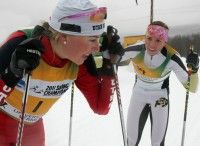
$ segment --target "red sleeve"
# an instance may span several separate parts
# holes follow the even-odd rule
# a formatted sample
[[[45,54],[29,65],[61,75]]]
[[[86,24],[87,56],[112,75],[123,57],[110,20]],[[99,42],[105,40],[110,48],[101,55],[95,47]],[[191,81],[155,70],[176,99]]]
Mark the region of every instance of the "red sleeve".
[[[79,69],[79,73],[77,78],[75,82],[77,86],[86,98],[90,106],[95,113],[103,115],[107,114],[110,108],[111,102],[112,102],[115,89],[114,85],[114,81],[113,77],[107,76],[102,76],[98,78],[95,76],[90,75],[87,70],[85,65],[81,65]]]

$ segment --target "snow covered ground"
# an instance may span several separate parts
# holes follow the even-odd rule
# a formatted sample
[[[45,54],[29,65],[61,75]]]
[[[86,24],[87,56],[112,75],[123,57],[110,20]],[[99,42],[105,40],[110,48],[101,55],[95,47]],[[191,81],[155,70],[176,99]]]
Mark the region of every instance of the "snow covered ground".
[[[72,141],[71,146],[123,146],[123,141],[120,122],[116,95],[112,106],[108,115],[104,116],[97,115],[93,113],[85,99],[82,95],[77,88],[75,88],[74,101],[73,126],[72,124]],[[69,113],[70,109],[70,92],[67,92],[54,106],[47,114],[44,118],[46,133],[46,146],[68,146],[69,121],[70,117]],[[185,103],[186,91],[178,81],[172,72],[170,79],[170,115],[168,129],[166,137],[166,146],[181,146],[181,141],[183,122],[184,107]],[[200,146],[200,132],[200,108],[199,110],[200,102],[200,90],[195,94],[190,94],[189,99],[188,111],[188,115],[186,125],[186,131],[185,146]],[[131,94],[131,90],[134,83],[134,75],[130,73],[126,67],[120,67],[118,72],[120,89],[121,93],[125,122],[126,123],[127,116],[127,112]],[[148,120],[143,133],[140,144],[139,146],[151,146],[150,137],[150,125]]]

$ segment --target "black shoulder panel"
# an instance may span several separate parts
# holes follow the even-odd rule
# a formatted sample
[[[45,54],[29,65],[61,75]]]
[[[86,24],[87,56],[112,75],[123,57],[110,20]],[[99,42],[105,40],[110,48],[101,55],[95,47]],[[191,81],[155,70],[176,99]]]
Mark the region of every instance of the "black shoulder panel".
[[[131,51],[138,51],[145,50],[145,45],[143,43],[142,45],[130,46],[125,49],[126,52]]]
[[[25,34],[24,36],[16,37],[11,39],[2,45],[0,49],[0,73],[6,69],[10,62],[12,53],[13,53],[17,45],[26,39],[26,38]]]

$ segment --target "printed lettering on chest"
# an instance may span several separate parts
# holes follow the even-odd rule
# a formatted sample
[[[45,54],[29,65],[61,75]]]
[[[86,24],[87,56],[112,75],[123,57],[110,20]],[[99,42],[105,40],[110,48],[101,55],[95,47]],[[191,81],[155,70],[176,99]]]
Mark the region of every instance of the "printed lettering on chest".
[[[46,98],[52,98],[50,97],[55,98],[53,97],[57,98],[61,96],[61,95],[67,91],[72,81],[73,80],[70,80],[51,82],[36,80],[31,80],[31,83],[29,89],[29,95],[37,97]],[[18,88],[18,90],[22,91],[22,88]]]
[[[46,89],[42,89],[37,85],[29,89],[36,93],[38,93],[44,96],[59,96],[63,94],[64,92],[68,90],[69,85],[67,82],[66,84],[56,85],[48,85],[44,88]]]

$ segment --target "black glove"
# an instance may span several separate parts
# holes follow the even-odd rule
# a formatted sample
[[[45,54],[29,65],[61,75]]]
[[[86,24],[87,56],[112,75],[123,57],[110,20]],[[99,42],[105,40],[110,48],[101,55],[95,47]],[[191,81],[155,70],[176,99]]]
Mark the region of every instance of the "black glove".
[[[187,57],[186,59],[187,67],[192,69],[192,73],[196,73],[198,71],[199,67],[199,58],[197,53],[192,51],[191,51]]]
[[[122,55],[124,54],[124,50],[120,42],[119,41],[120,38],[118,34],[117,33],[117,29],[111,26],[108,26],[107,28],[107,32],[105,32],[102,34],[100,40],[101,40],[100,44],[101,43],[100,51],[108,51],[108,58],[104,58],[105,56],[103,55],[102,73],[102,74],[109,75],[113,76],[115,72],[114,71],[113,64],[117,64],[120,60]]]
[[[100,76],[101,75],[113,76],[115,74],[113,66],[113,64],[112,64],[110,59],[103,58],[103,61],[102,66],[99,72]]]
[[[107,33],[105,32],[102,34],[101,39],[102,39],[101,46],[101,51],[106,51],[107,49],[110,57],[110,59],[113,64],[117,64],[121,58],[121,57],[124,53],[124,50],[120,42],[119,41],[120,38],[118,34],[117,35],[117,30],[113,27],[112,26],[108,26],[107,29]]]
[[[102,52],[108,50],[108,39],[107,34],[105,31],[100,37],[100,45],[101,43],[100,50]]]
[[[5,73],[2,74],[2,78],[6,85],[7,85],[10,87],[14,87],[17,83],[23,76],[24,74],[24,70],[27,74],[28,73],[35,69],[39,64],[40,57],[42,52],[42,47],[41,42],[37,39],[31,38],[24,41],[17,46],[16,49],[13,53],[11,59],[10,66],[6,69]]]
[[[115,40],[118,40],[114,37],[119,37],[118,34],[117,36],[113,36],[114,39],[111,43],[109,46],[109,49],[110,59],[113,64],[115,64],[119,63],[119,62],[121,59],[124,53],[124,50],[120,42],[114,41]]]

